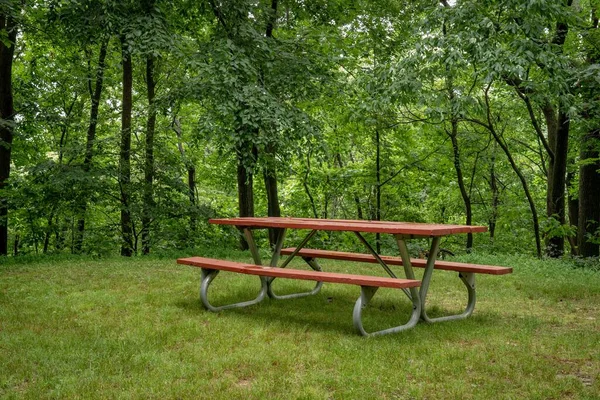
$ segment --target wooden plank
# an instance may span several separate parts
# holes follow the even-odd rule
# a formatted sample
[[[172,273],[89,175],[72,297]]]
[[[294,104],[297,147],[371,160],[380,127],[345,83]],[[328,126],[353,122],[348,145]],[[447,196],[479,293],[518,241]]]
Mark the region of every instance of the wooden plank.
[[[351,274],[290,269],[286,268],[268,267],[209,258],[199,257],[179,258],[176,263],[203,268],[221,270],[246,274],[253,275],[305,280],[350,284],[362,286],[397,288],[408,288],[420,286],[420,281],[414,280]]]
[[[512,273],[512,268],[508,267],[494,266],[464,263],[436,260],[434,269],[446,270],[460,272],[479,273],[497,275],[509,274]],[[330,259],[371,263],[378,263],[373,255],[357,253],[334,251],[315,249],[307,249],[303,248],[298,254],[299,256],[317,258]],[[400,257],[384,256],[380,256],[388,265],[402,265],[402,261]],[[426,259],[415,259],[411,258],[411,263],[413,267],[426,268]],[[296,249],[292,248],[286,248],[281,250],[281,255],[289,255]]]
[[[485,232],[487,228],[482,226],[453,225],[401,222],[327,219],[299,218],[276,217],[240,217],[236,218],[216,219],[210,219],[209,222],[214,224],[229,225],[234,225],[239,227],[264,228],[318,229],[319,230],[364,232],[397,234],[423,236],[429,237],[453,234]]]

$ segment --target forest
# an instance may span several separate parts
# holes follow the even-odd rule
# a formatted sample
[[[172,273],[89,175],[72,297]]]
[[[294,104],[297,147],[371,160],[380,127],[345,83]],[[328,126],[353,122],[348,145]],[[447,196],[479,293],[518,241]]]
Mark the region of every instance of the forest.
[[[488,226],[488,233],[442,244],[453,252],[527,253],[539,257],[598,257],[600,249],[600,0],[199,0],[0,0],[0,257],[33,254],[141,255],[207,246],[242,247],[247,245],[236,231],[208,225],[209,217],[282,216],[452,223]],[[373,237],[379,249],[390,247],[385,238]]]

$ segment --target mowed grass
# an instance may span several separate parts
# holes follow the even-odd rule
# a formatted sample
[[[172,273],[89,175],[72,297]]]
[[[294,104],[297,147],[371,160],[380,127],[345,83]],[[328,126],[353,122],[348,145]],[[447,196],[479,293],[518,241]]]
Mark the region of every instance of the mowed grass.
[[[356,334],[352,325],[352,309],[360,290],[356,286],[325,284],[320,294],[307,298],[279,301],[269,300],[248,308],[211,313],[203,309],[198,298],[199,269],[176,265],[174,259],[49,260],[0,266],[0,399],[82,398],[238,399],[414,399],[600,399],[600,272],[571,268],[568,262],[516,256],[491,256],[473,255],[463,261],[512,266],[515,274],[504,276],[477,276],[478,300],[474,315],[466,320],[427,325],[423,323],[410,331],[367,339]],[[408,316],[409,304],[401,290],[381,289],[366,312],[367,329],[380,329],[403,323]],[[430,290],[432,315],[460,311],[464,304],[464,289],[454,273],[436,271]],[[215,304],[251,299],[257,290],[257,278],[220,273],[210,294]],[[378,266],[322,261],[327,270],[380,274]],[[311,287],[309,282],[278,282],[280,292]],[[227,258],[250,262],[249,254],[232,252]]]

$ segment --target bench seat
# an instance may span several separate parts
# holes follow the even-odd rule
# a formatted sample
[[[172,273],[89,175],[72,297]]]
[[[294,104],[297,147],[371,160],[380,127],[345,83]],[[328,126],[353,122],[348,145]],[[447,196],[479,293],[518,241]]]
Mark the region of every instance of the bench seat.
[[[262,266],[225,260],[200,257],[178,258],[177,263],[201,268],[202,274],[200,288],[200,298],[205,307],[211,311],[216,312],[227,309],[244,307],[260,303],[268,295],[279,299],[299,297],[318,293],[323,282],[350,284],[360,286],[361,294],[355,303],[352,315],[354,327],[363,336],[380,335],[398,332],[414,327],[418,322],[421,311],[421,302],[416,290],[422,284],[419,280],[337,273]],[[409,320],[401,325],[368,333],[363,325],[362,318],[363,310],[380,287],[402,289],[408,296],[412,303],[412,310]],[[252,300],[217,306],[212,305],[208,298],[208,290],[211,283],[220,271],[224,271],[259,276],[261,281],[261,288],[256,298]],[[284,278],[317,281],[316,287],[310,292],[279,296],[274,295],[271,290],[271,283],[274,278]]]
[[[278,278],[284,278],[356,285],[370,287],[382,287],[403,289],[421,286],[419,280],[401,279],[394,278],[340,273],[303,270],[262,266],[258,266],[253,264],[236,262],[218,259],[199,257],[179,258],[176,263],[212,270],[220,270],[245,274]]]
[[[434,269],[460,272],[465,273],[476,273],[496,275],[512,274],[512,268],[508,267],[494,266],[436,260]],[[297,255],[306,258],[332,259],[337,260],[371,263],[376,263],[378,262],[373,255],[348,252],[301,248]],[[400,257],[386,256],[381,256],[382,260],[391,265],[402,265],[402,260]],[[427,260],[423,259],[415,259],[411,258],[411,263],[413,267],[425,268]],[[285,248],[281,250],[281,255],[291,255],[295,250],[295,248]]]

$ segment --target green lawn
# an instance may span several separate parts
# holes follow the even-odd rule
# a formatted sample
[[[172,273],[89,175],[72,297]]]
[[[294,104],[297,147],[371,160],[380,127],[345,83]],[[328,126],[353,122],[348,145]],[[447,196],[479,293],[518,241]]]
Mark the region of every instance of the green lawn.
[[[571,268],[568,262],[513,256],[470,256],[469,261],[514,267],[514,274],[506,276],[477,276],[478,302],[473,316],[466,320],[430,325],[422,324],[404,333],[366,339],[353,332],[351,313],[360,289],[354,286],[326,284],[319,296],[285,301],[267,300],[260,305],[215,314],[203,310],[198,298],[199,269],[176,265],[174,259],[42,260],[28,263],[10,262],[0,266],[0,399],[79,398],[182,398],[229,399],[233,398],[374,399],[390,398],[411,399],[600,399],[600,272]],[[401,323],[407,315],[408,302],[400,291],[381,290],[368,312],[367,327],[378,329]],[[433,312],[458,311],[462,305],[455,298],[462,295],[461,285],[452,273],[438,271],[431,287]],[[222,273],[214,286],[214,303],[252,297],[257,278]],[[377,266],[330,262],[321,263],[329,270],[373,272]],[[250,261],[249,254],[231,253],[229,259]],[[280,283],[284,286],[306,286],[306,282]]]

